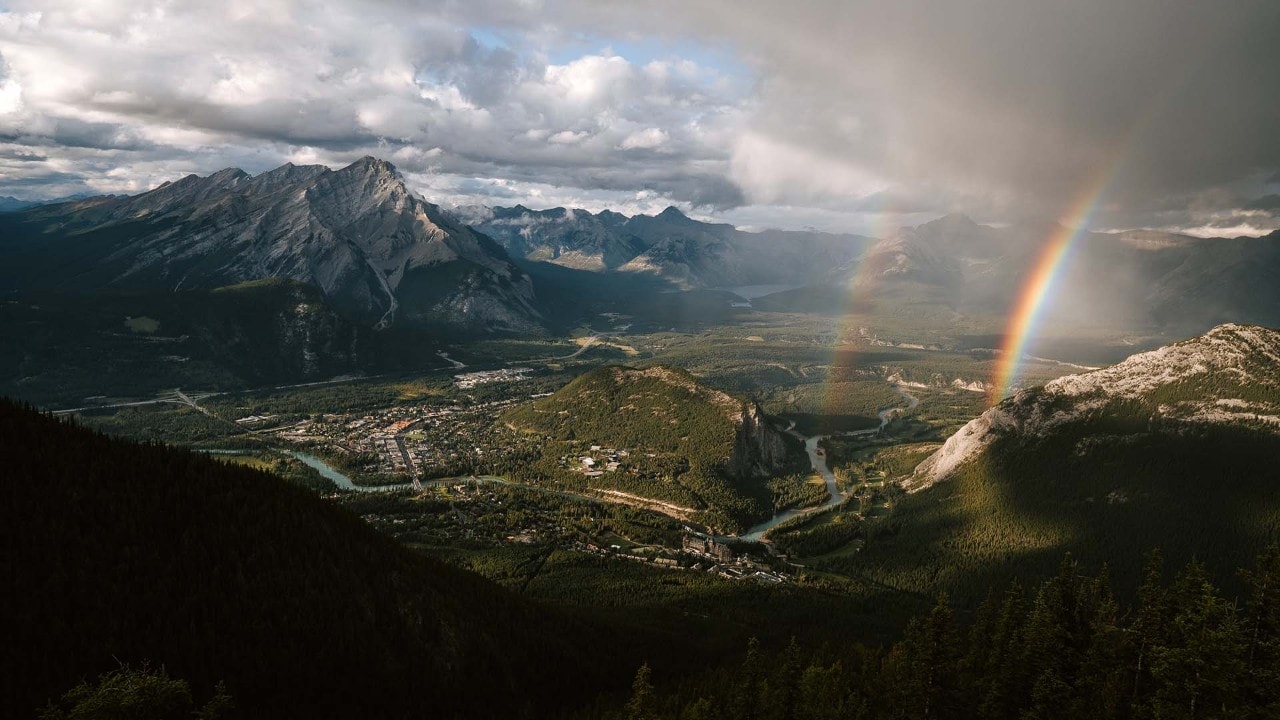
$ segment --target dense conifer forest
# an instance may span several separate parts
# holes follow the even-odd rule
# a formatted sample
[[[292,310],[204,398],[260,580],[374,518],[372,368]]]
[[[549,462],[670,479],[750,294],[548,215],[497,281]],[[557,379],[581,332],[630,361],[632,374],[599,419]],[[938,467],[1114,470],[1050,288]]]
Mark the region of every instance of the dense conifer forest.
[[[614,647],[600,629],[533,604],[478,577],[403,548],[350,513],[266,472],[234,466],[189,451],[112,439],[0,399],[0,449],[5,479],[0,518],[7,600],[0,616],[0,717],[26,718],[82,681],[127,664],[151,663],[190,683],[194,696],[207,699],[221,681],[245,717],[535,716],[581,696],[583,687],[609,688],[609,677],[626,677],[633,658],[609,666],[618,653],[585,653],[589,642]]]
[[[970,718],[988,720],[1191,718],[1275,718],[1280,711],[1280,550],[1272,547],[1249,570],[1240,572],[1246,593],[1239,597],[1226,597],[1210,582],[1204,566],[1193,562],[1169,579],[1158,551],[1150,554],[1135,604],[1118,603],[1106,574],[1087,576],[1069,556],[1062,561],[1058,573],[1030,593],[1016,581],[1000,593],[990,593],[969,622],[963,624],[945,600],[909,624],[901,641],[884,651],[802,647],[795,642],[772,654],[752,640],[741,663],[677,686],[655,688],[647,664],[637,673],[628,705],[610,716],[630,720],[669,718],[687,720],[787,720]]]
[[[82,708],[109,708],[118,688],[164,701],[180,717],[367,717],[816,718],[1264,718],[1280,711],[1280,551],[1270,548],[1247,570],[1221,583],[1226,566],[1189,563],[1170,576],[1157,550],[1140,570],[1114,579],[1067,556],[1042,584],[1040,572],[987,592],[976,609],[942,599],[881,646],[869,627],[900,612],[884,606],[863,631],[841,624],[852,617],[805,601],[805,588],[789,589],[758,623],[764,640],[713,658],[697,648],[723,646],[733,633],[721,627],[716,637],[681,637],[679,627],[699,627],[698,614],[730,599],[713,580],[700,604],[691,599],[660,628],[651,612],[606,612],[574,602],[591,580],[555,573],[562,600],[538,604],[470,573],[409,550],[346,510],[272,474],[165,446],[111,438],[0,400],[0,445],[6,474],[3,526],[5,573],[13,590],[0,629],[7,638],[0,663],[0,716],[97,717]],[[822,593],[830,602],[857,603],[834,586]],[[881,600],[896,607],[912,597],[885,592]],[[802,638],[785,645],[787,630]]]

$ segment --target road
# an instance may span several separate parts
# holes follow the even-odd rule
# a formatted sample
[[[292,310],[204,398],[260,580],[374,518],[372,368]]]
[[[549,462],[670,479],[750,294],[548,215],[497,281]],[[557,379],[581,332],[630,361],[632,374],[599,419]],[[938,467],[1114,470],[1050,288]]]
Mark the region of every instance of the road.
[[[588,349],[598,343],[605,338],[610,336],[610,333],[597,333],[589,336],[582,340],[582,345],[575,351],[567,355],[559,356],[508,361],[508,365],[542,362],[552,362],[572,359],[578,357]]]
[[[415,491],[422,491],[422,485],[419,479],[416,467],[406,446],[402,436],[396,435],[394,439],[407,469],[410,475],[412,482],[412,486]]]

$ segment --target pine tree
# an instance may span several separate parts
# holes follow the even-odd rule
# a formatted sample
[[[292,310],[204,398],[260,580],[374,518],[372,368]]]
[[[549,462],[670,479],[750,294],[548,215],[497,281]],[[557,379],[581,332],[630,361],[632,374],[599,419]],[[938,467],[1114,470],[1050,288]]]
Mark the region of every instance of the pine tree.
[[[1023,588],[1015,578],[1005,592],[989,650],[986,679],[978,686],[984,688],[984,695],[978,701],[978,716],[994,720],[1018,718],[1026,691],[1028,669],[1019,661],[1022,653],[1025,618],[1025,596]]]
[[[1249,594],[1242,624],[1242,630],[1246,647],[1244,655],[1246,678],[1245,695],[1252,710],[1248,717],[1280,718],[1280,546],[1272,545],[1258,559],[1254,570],[1241,572]]]
[[[1154,549],[1149,553],[1138,595],[1138,609],[1134,620],[1129,629],[1124,654],[1131,679],[1130,705],[1140,718],[1145,715],[1151,689],[1150,672],[1152,648],[1162,643],[1166,615],[1163,582],[1163,558],[1159,549]]]
[[[1171,605],[1165,643],[1152,648],[1151,676],[1154,688],[1152,707],[1159,718],[1193,718],[1212,716],[1235,716],[1234,708],[1240,700],[1240,686],[1245,666],[1241,656],[1245,645],[1234,607],[1218,596],[1202,565],[1193,562],[1177,579],[1170,593]]]
[[[760,703],[763,678],[763,664],[758,638],[752,637],[748,642],[748,650],[740,671],[739,678],[731,704],[734,709],[734,715],[743,720],[755,720],[760,717]]]
[[[768,717],[780,720],[794,720],[801,675],[803,671],[800,647],[793,636],[782,657],[769,691]]]
[[[954,616],[945,596],[941,596],[927,616],[913,620],[907,627],[903,641],[896,646],[887,661],[890,699],[898,716],[922,720],[953,717],[958,707],[960,647]]]
[[[656,717],[653,706],[654,702],[653,694],[654,690],[651,680],[651,670],[646,662],[638,669],[632,685],[632,695],[626,706],[626,714],[627,720],[651,720]]]
[[[1119,625],[1119,606],[1111,590],[1106,567],[1091,583],[1090,595],[1094,598],[1094,609],[1088,630],[1087,648],[1080,669],[1079,695],[1074,710],[1076,716],[1090,715],[1097,720],[1111,720],[1125,717],[1128,712],[1128,684],[1121,668],[1125,632]]]

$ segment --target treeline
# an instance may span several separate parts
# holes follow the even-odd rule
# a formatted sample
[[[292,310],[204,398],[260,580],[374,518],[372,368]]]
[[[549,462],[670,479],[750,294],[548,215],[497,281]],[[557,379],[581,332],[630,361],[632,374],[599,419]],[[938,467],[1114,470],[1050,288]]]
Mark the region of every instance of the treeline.
[[[1203,566],[1193,561],[1170,580],[1165,578],[1160,553],[1151,553],[1136,602],[1126,610],[1113,594],[1106,572],[1089,577],[1069,555],[1056,574],[1029,595],[1016,581],[999,594],[990,594],[964,628],[945,599],[909,624],[901,641],[884,651],[860,649],[837,655],[829,647],[807,652],[794,641],[782,652],[768,655],[753,640],[742,663],[679,686],[655,691],[647,665],[637,675],[630,700],[623,709],[600,714],[609,718],[705,720],[968,719],[997,720],[1038,720],[1086,718],[1097,720],[1268,718],[1280,717],[1280,551],[1273,547],[1258,559],[1255,568],[1240,573],[1247,593],[1240,598],[1225,597],[1210,581]]]

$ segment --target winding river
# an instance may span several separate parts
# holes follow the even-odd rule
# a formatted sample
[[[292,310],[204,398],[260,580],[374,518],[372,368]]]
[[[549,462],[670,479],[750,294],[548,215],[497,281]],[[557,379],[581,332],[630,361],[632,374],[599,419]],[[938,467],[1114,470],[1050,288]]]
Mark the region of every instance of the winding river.
[[[768,520],[750,528],[738,537],[743,540],[760,541],[767,531],[792,518],[839,505],[846,498],[839,491],[833,471],[829,467],[825,453],[819,447],[819,442],[827,436],[823,435],[804,437],[794,432],[794,420],[786,431],[803,439],[812,469],[823,477],[828,494],[827,499],[819,505],[785,510],[776,514]],[[898,406],[883,409],[878,412],[879,426],[871,429],[840,433],[846,437],[873,435],[882,431],[895,416],[901,413],[910,411],[919,405],[919,399],[907,392],[899,385],[892,386],[908,403],[906,409]]]
[[[827,435],[804,437],[794,431],[794,420],[786,431],[803,440],[812,469],[822,477],[826,486],[827,498],[819,505],[785,510],[776,514],[768,520],[750,528],[736,538],[758,542],[771,529],[792,518],[839,505],[846,497],[840,493],[834,474],[828,464],[825,453],[818,445]],[[412,488],[412,483],[371,486],[357,485],[346,475],[335,469],[319,457],[306,452],[288,451],[290,455],[318,471],[320,475],[334,483],[341,491],[376,492],[397,491]],[[464,482],[491,482],[595,502],[608,501],[603,498],[516,484],[495,476],[449,478],[427,481],[421,484],[434,486]],[[892,407],[878,411],[879,426],[871,429],[842,433],[843,436],[865,436],[880,432],[897,414],[914,409],[920,401],[897,384],[894,388],[908,403],[907,407]]]

